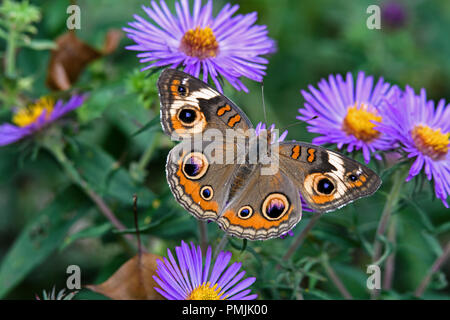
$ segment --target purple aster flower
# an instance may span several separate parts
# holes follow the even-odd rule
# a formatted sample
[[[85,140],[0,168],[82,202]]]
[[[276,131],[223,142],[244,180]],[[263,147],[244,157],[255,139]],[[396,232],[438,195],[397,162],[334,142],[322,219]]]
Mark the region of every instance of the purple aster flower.
[[[35,103],[24,108],[17,109],[13,115],[12,124],[7,123],[0,125],[0,146],[8,145],[34,133],[50,123],[58,119],[67,113],[81,106],[84,101],[84,96],[80,95],[73,95],[69,101],[65,103],[61,100],[59,100],[55,103],[53,98],[49,97],[43,97],[36,101]]]
[[[381,9],[382,25],[386,24],[389,28],[395,29],[403,26],[407,19],[407,14],[405,6],[402,2],[394,1],[388,1],[390,2],[383,3]]]
[[[176,16],[172,15],[165,2],[162,0],[159,7],[155,1],[151,1],[151,8],[143,6],[143,9],[151,20],[150,22],[134,14],[135,21],[129,23],[130,28],[123,29],[136,44],[126,47],[126,49],[142,52],[137,55],[142,63],[150,63],[144,70],[154,67],[169,66],[173,68],[184,65],[184,71],[198,77],[203,72],[203,81],[207,82],[210,75],[217,89],[222,92],[222,88],[218,80],[220,75],[238,90],[249,91],[238,78],[244,77],[261,82],[263,78],[268,60],[260,56],[275,52],[275,42],[268,37],[266,26],[255,25],[257,18],[256,12],[244,15],[233,16],[240,6],[226,4],[216,17],[212,17],[212,0],[202,7],[201,0],[194,0],[193,11],[190,10],[188,0],[182,0],[175,3]]]
[[[306,128],[310,131],[322,135],[311,140],[315,144],[334,143],[340,149],[347,144],[347,151],[362,150],[365,162],[369,164],[371,153],[380,150],[386,150],[392,147],[388,138],[374,128],[377,122],[383,121],[378,111],[383,103],[393,97],[398,88],[387,83],[381,77],[374,86],[374,80],[372,76],[365,76],[364,72],[359,72],[355,84],[351,73],[347,73],[346,80],[340,75],[335,76],[330,75],[327,82],[324,78],[318,84],[319,90],[310,85],[309,92],[302,90],[302,94],[306,101],[303,108],[298,110],[301,115],[296,118],[311,124]],[[380,154],[374,154],[375,159],[381,159]]]
[[[446,200],[450,190],[450,155],[449,151],[450,133],[450,104],[446,104],[443,98],[440,100],[435,108],[434,102],[430,100],[427,101],[425,89],[421,89],[419,97],[417,96],[412,88],[407,86],[402,96],[397,95],[396,103],[388,103],[386,108],[381,111],[383,122],[377,126],[377,130],[391,137],[392,143],[400,143],[403,150],[407,153],[409,158],[416,158],[410,169],[406,182],[410,180],[417,175],[423,170],[429,180],[434,180],[435,191],[436,195],[444,204],[448,208]]]
[[[220,252],[213,266],[212,267],[211,247],[208,247],[204,263],[203,260],[200,246],[195,247],[192,243],[190,248],[183,240],[181,246],[175,248],[178,263],[168,248],[168,259],[163,257],[164,261],[157,260],[157,276],[152,276],[160,287],[154,287],[161,295],[170,300],[252,300],[257,298],[257,294],[250,294],[251,290],[247,288],[257,279],[253,277],[240,281],[245,276],[245,271],[239,271],[243,263],[236,262],[227,267],[232,255],[230,252]]]
[[[273,124],[269,127],[268,131],[269,130],[271,140],[271,144],[278,142],[278,143],[284,141],[289,131],[285,130],[278,138],[278,130],[275,129],[275,124]],[[255,128],[255,132],[256,136],[260,135],[262,131],[267,130],[266,124],[261,122],[259,122]]]

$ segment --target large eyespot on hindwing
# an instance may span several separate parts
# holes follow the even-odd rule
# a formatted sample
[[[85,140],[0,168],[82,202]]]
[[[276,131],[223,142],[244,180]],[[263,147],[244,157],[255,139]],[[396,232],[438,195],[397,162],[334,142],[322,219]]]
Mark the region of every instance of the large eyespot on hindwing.
[[[238,211],[238,217],[245,220],[245,219],[249,219],[253,214],[253,212],[254,212],[252,207],[248,205],[241,207]]]
[[[185,106],[181,108],[180,108],[177,113],[177,118],[181,123],[182,125],[187,127],[191,127],[195,126],[198,121],[199,121],[201,117],[200,112],[199,110],[193,107],[189,106]]]
[[[274,221],[281,219],[288,211],[291,205],[288,199],[284,194],[280,193],[272,193],[267,196],[263,202],[261,209],[262,214],[267,220]]]
[[[214,192],[212,187],[208,185],[204,185],[200,190],[200,195],[204,200],[208,201],[212,199],[214,195]]]
[[[197,180],[205,175],[209,167],[209,163],[206,157],[202,153],[198,152],[191,152],[184,157],[182,165],[182,171],[185,177],[191,180]]]
[[[318,179],[315,186],[316,192],[320,193],[318,194],[329,195],[334,192],[335,188],[335,187],[332,181],[327,177],[323,177]]]
[[[312,201],[318,204],[322,204],[334,200],[335,196],[334,195],[337,189],[337,185],[336,184],[335,179],[326,174],[317,172],[309,174],[305,178],[304,185],[305,189],[309,191],[312,195]]]

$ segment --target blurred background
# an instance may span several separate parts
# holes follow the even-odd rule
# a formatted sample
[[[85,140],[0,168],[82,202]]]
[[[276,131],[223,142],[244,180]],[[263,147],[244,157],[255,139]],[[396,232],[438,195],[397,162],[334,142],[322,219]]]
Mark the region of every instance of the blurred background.
[[[270,57],[264,84],[264,96],[268,121],[281,129],[297,121],[298,110],[305,103],[299,91],[331,74],[363,71],[404,88],[407,83],[417,90],[426,88],[429,99],[450,101],[450,2],[446,0],[374,1],[348,1],[247,0],[228,2],[240,4],[239,14],[258,11],[258,23],[267,25],[270,37],[277,41],[278,51]],[[155,85],[157,76],[139,72],[141,67],[134,52],[123,49],[132,41],[123,36],[116,50],[90,64],[82,74],[75,87],[91,92],[88,102],[71,116],[78,124],[69,135],[73,138],[66,153],[85,178],[108,203],[123,223],[133,230],[132,194],[137,193],[140,224],[146,227],[142,243],[150,251],[161,255],[184,240],[198,242],[197,221],[175,202],[167,186],[164,169],[166,157],[173,144],[157,126],[138,134],[132,135],[159,114],[159,103]],[[71,184],[56,161],[45,151],[31,152],[29,146],[16,144],[0,148],[0,288],[0,297],[8,299],[32,299],[44,289],[65,288],[67,265],[79,265],[82,271],[82,284],[102,282],[135,253],[79,189]],[[364,245],[372,242],[389,187],[388,180],[374,196],[323,216],[282,272],[276,272],[275,267],[294,238],[278,239],[262,242],[249,242],[241,253],[242,241],[235,239],[225,248],[234,252],[234,259],[243,261],[248,275],[258,277],[252,288],[264,299],[296,299],[299,289],[305,299],[342,299],[321,263],[313,263],[325,253],[332,267],[354,298],[367,299],[370,295],[366,287],[366,267],[371,262]],[[407,187],[400,209],[394,216],[397,222],[396,265],[393,288],[381,294],[384,299],[409,299],[449,239],[450,213],[435,196],[429,185],[425,184],[423,191],[413,196]],[[150,1],[80,0],[75,3],[81,7],[81,30],[77,30],[77,36],[92,47],[102,48],[108,30],[124,28],[133,19],[133,13],[147,18],[141,7]],[[17,54],[17,70],[33,82],[24,94],[31,100],[52,92],[45,85],[51,51],[22,48]],[[68,0],[53,1],[29,1],[41,10],[42,18],[36,25],[37,33],[33,38],[54,40],[66,31]],[[253,123],[263,120],[261,84],[244,79],[250,93],[237,92],[229,85],[223,91],[245,111]],[[448,282],[450,267],[448,263],[433,278],[423,298],[450,299]],[[366,26],[367,6],[378,3],[382,11],[381,30],[369,30]],[[313,135],[307,132],[305,123],[289,127],[288,139],[310,142]],[[208,225],[209,243],[216,246],[223,234],[212,222]],[[10,122],[10,109],[0,105],[0,122]],[[312,215],[305,212],[303,219],[294,230],[295,235],[299,234]],[[102,297],[83,289],[76,298],[85,299]],[[227,2],[214,0],[214,14]],[[4,54],[5,42],[0,39],[0,52]],[[305,263],[309,261],[313,266],[306,271]],[[173,1],[166,2],[173,9]]]

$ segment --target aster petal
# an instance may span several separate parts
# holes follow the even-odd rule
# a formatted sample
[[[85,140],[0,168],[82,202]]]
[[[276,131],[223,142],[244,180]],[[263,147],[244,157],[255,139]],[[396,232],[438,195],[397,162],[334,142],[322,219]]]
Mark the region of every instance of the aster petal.
[[[209,274],[209,270],[211,262],[212,250],[210,246],[208,246],[208,247],[205,260],[205,264],[203,272],[202,283],[208,282],[207,281]]]
[[[252,277],[251,277],[244,280],[239,283],[229,291],[228,290],[227,294],[230,298],[229,297],[230,301],[234,295],[243,290],[247,288],[256,281],[256,278]]]
[[[232,279],[237,273],[241,267],[242,265],[242,263],[235,262],[225,271],[217,282],[219,287],[222,288],[230,281],[232,280]]]
[[[245,290],[237,294],[229,299],[230,300],[242,300],[246,297],[247,297],[250,292],[251,294],[251,290],[250,289],[246,289],[248,290]]]
[[[222,273],[228,264],[231,258],[231,252],[224,252],[220,254],[219,254],[215,264],[212,271],[211,276],[209,281],[212,283],[216,283],[218,278]]]
[[[4,146],[10,144],[11,144],[19,140],[32,133],[34,131],[29,128],[25,127],[20,127],[10,124],[5,123],[7,124],[4,124],[0,125],[0,146]]]

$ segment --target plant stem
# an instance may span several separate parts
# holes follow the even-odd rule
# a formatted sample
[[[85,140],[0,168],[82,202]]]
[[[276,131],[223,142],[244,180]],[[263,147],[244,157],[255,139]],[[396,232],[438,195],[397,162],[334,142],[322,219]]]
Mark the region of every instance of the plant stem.
[[[391,216],[397,205],[401,192],[401,188],[408,173],[408,171],[398,170],[394,175],[393,184],[387,198],[380,220],[375,236],[373,247],[372,260],[372,264],[377,264],[379,260],[381,255],[382,250],[382,246],[379,238],[384,234],[389,221]],[[375,299],[380,295],[381,290],[375,289],[371,293],[371,298]]]
[[[225,247],[228,241],[228,237],[226,233],[225,232],[221,240],[215,250],[213,258],[215,260],[217,257],[220,251],[222,251]]]
[[[345,299],[349,300],[353,299],[352,295],[350,294],[340,279],[331,266],[328,260],[328,256],[324,256],[323,260],[322,258],[322,263],[324,267],[326,272],[338,290]]]
[[[205,255],[207,250],[208,242],[208,238],[207,223],[206,221],[198,220],[199,237],[200,241],[200,245],[203,255]]]
[[[161,134],[157,131],[153,136],[152,140],[142,156],[141,157],[138,164],[138,167],[140,171],[144,172],[149,161],[150,161],[154,151],[156,148],[160,139],[159,139]]]
[[[6,45],[5,66],[5,71],[7,76],[11,78],[15,76],[15,68],[16,40],[16,31],[14,30],[14,26],[12,26],[9,32]]]
[[[283,257],[282,259],[285,260],[289,260],[294,253],[301,245],[309,232],[317,222],[322,215],[324,213],[313,213],[313,215],[308,223],[305,227],[296,238],[295,240],[291,245],[286,253]]]
[[[383,289],[386,290],[390,290],[392,287],[392,283],[395,270],[395,249],[394,252],[387,258],[385,266],[383,281]],[[388,241],[394,244],[395,246],[396,240],[396,234],[397,220],[395,215],[391,220],[388,231]]]
[[[401,171],[397,171],[395,174],[393,184],[382,213],[378,227],[375,236],[373,248],[373,252],[372,261],[373,263],[378,261],[380,257],[381,253],[381,244],[379,240],[379,236],[382,236],[385,232],[389,219],[397,204],[399,199],[401,188],[404,183],[405,177],[405,173]]]
[[[450,242],[448,242],[442,254],[435,261],[425,277],[417,288],[415,292],[415,296],[418,297],[422,296],[428,285],[431,280],[433,274],[439,270],[447,259],[450,257]]]
[[[95,192],[81,176],[71,162],[66,156],[60,146],[46,146],[49,151],[54,155],[57,160],[61,165],[71,180],[81,188],[91,200],[95,203],[97,207],[104,216],[120,231],[127,229],[118,219],[112,211],[99,195]],[[126,234],[124,236],[129,243],[134,247],[134,239],[132,235]]]

